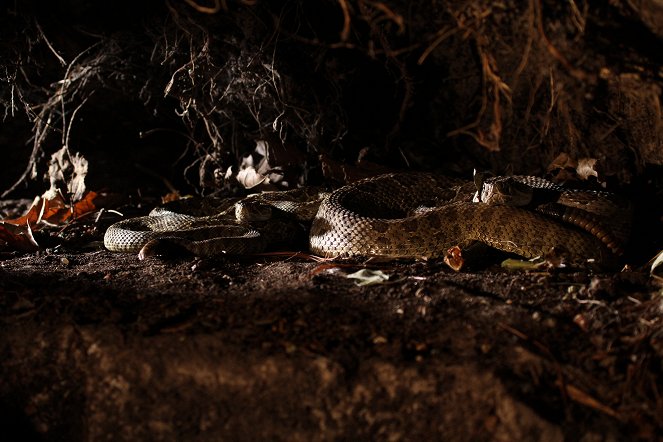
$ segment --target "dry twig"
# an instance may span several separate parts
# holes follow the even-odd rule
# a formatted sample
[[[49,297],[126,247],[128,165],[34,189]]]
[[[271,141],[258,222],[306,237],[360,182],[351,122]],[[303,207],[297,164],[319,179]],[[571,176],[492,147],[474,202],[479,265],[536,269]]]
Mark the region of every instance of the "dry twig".
[[[214,14],[218,12],[222,9],[227,10],[226,0],[213,0],[214,4],[212,7],[200,5],[193,0],[184,0],[188,5],[192,7],[199,12],[207,14]]]
[[[345,42],[349,39],[350,29],[351,20],[349,7],[346,0],[338,0],[343,14],[344,21],[343,28],[341,32],[340,37],[341,42]]]

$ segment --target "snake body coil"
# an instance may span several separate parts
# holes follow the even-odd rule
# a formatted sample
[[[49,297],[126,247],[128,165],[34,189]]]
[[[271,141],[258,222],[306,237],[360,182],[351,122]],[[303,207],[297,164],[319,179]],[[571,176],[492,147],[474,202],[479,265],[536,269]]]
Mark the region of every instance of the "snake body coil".
[[[593,259],[601,263],[612,259],[612,254],[598,237],[538,213],[517,207],[472,202],[463,188],[447,178],[421,173],[406,173],[385,175],[351,184],[333,192],[321,206],[311,228],[310,247],[313,252],[325,256],[421,257],[426,258],[443,256],[450,247],[478,241],[499,249],[528,258],[545,255],[555,248],[563,251],[574,259]]]
[[[556,248],[575,260],[592,259],[602,264],[615,258],[609,243],[615,238],[594,214],[581,215],[586,212],[574,207],[560,214],[554,212],[550,207],[539,212],[514,205],[489,204],[471,201],[475,189],[472,183],[463,183],[447,178],[424,173],[394,173],[366,179],[347,185],[323,197],[318,193],[277,192],[253,196],[251,201],[267,204],[281,212],[286,205],[300,222],[313,217],[309,237],[309,247],[313,253],[329,257],[374,256],[393,258],[427,258],[443,256],[450,247],[457,245],[464,246],[476,241],[528,258],[546,255]],[[168,214],[124,220],[112,225],[107,231],[103,242],[110,251],[135,252],[152,240],[166,238],[199,255],[254,253],[265,246],[263,238],[278,236],[278,231],[265,235],[263,230],[283,229],[267,221],[254,230],[253,224],[229,223],[228,216],[193,217],[187,215]],[[306,210],[298,208],[300,203]]]

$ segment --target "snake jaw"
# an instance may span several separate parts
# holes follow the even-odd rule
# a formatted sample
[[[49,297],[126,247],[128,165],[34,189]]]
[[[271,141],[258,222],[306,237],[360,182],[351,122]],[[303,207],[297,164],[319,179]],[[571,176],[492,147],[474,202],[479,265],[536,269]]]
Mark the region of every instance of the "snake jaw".
[[[181,256],[190,254],[189,250],[184,246],[178,242],[176,238],[157,238],[147,242],[140,250],[138,254],[138,259],[143,260],[150,257],[168,257]]]

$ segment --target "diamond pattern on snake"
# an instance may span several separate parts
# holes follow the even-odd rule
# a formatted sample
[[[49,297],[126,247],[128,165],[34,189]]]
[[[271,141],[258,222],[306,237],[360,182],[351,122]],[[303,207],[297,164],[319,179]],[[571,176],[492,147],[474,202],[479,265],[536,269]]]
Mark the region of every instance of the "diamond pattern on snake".
[[[527,258],[545,256],[555,248],[575,260],[592,260],[599,263],[611,262],[621,254],[629,234],[630,208],[628,203],[607,192],[570,190],[540,178],[524,176],[495,177],[474,183],[421,172],[389,173],[355,182],[328,193],[312,188],[255,194],[230,204],[217,214],[200,217],[156,210],[148,216],[123,220],[109,227],[104,238],[105,246],[112,251],[149,253],[155,244],[168,243],[200,256],[259,253],[275,243],[287,244],[290,226],[310,223],[308,242],[311,253],[327,257],[432,258],[443,256],[450,247],[478,242]]]

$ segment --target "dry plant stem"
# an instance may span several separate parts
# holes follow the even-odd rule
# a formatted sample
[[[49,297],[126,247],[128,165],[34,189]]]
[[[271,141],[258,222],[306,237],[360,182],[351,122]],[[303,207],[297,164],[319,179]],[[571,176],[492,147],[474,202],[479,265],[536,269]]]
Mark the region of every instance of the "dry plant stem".
[[[496,63],[492,55],[484,54],[482,57],[482,65],[484,69],[484,74],[490,81],[490,86],[493,96],[493,120],[490,126],[490,132],[485,136],[480,130],[479,135],[479,143],[485,147],[492,151],[498,151],[500,148],[500,142],[502,131],[502,113],[500,105],[500,96],[504,96],[507,104],[511,105],[511,91],[507,84],[503,82],[499,75],[496,74]]]
[[[66,122],[66,111],[65,106],[67,97],[73,97],[79,92],[82,87],[80,83],[88,72],[86,70],[74,71],[77,62],[86,54],[101,43],[97,42],[87,48],[78,54],[68,65],[63,79],[59,81],[59,89],[44,103],[34,108],[41,108],[37,114],[32,113],[33,109],[29,109],[29,114],[34,122],[33,133],[33,145],[26,169],[24,171],[14,184],[2,193],[0,197],[4,198],[12,192],[30,176],[35,177],[37,160],[43,143],[54,128],[54,120],[56,117],[56,108],[60,107],[62,126],[62,135],[64,144],[68,130]],[[82,101],[84,103],[87,98]]]
[[[568,60],[552,43],[548,38],[543,27],[543,20],[541,0],[535,0],[534,4],[535,8],[535,12],[537,19],[537,27],[540,35],[544,42],[549,53],[563,65],[569,72],[572,76],[580,80],[585,80],[587,77],[586,73],[572,65]]]
[[[527,65],[534,39],[535,33],[535,21],[536,21],[534,0],[530,0],[528,3],[528,24],[527,39],[521,60],[519,64],[514,72],[512,84],[513,89],[517,83],[520,76]]]
[[[399,29],[398,33],[402,33],[405,31],[405,27],[404,20],[402,16],[394,12],[386,5],[382,2],[369,2],[373,7],[383,12],[384,16],[384,20],[392,21],[397,25]],[[375,23],[377,24],[380,20],[376,20]]]
[[[549,78],[550,98],[550,103],[547,110],[543,124],[540,131],[540,139],[543,140],[547,136],[551,126],[551,122],[553,118],[552,113],[556,105],[558,96],[557,88],[556,88],[554,75],[552,67],[550,70]]]
[[[496,72],[496,62],[492,56],[484,51],[481,43],[477,40],[477,49],[479,53],[482,65],[482,78],[483,88],[481,107],[474,122],[448,133],[448,136],[454,136],[460,134],[467,135],[474,139],[477,143],[491,151],[499,151],[502,128],[500,98],[503,95],[507,102],[511,104],[511,90]],[[488,133],[484,133],[481,129],[472,132],[471,129],[478,127],[486,113],[488,107],[489,95],[492,95],[493,112],[492,119]]]
[[[340,37],[341,42],[344,42],[348,40],[350,32],[351,19],[350,14],[349,7],[346,0],[338,0],[340,6],[342,10],[344,21],[343,28],[341,32]]]
[[[405,63],[401,62],[398,59],[394,58],[392,60],[397,66],[401,73],[401,77],[404,87],[404,94],[399,111],[399,117],[386,137],[387,147],[389,149],[390,140],[392,140],[400,131],[401,126],[406,116],[407,110],[411,107],[414,100],[415,88],[413,79],[409,72]],[[398,147],[399,152],[408,168],[410,167],[409,161],[400,147]]]
[[[449,26],[445,26],[436,33],[436,37],[431,44],[427,47],[419,58],[417,62],[418,65],[422,65],[431,53],[444,41],[459,31],[459,28],[453,28]]]
[[[65,115],[63,113],[63,126],[67,129],[63,131],[63,147],[67,148],[67,153],[70,158],[71,156],[69,149],[70,133],[77,113],[86,103],[90,97],[94,94],[93,90],[88,96],[84,98],[82,102],[74,109],[69,120],[69,124],[64,123],[65,119]]]
[[[214,0],[214,6],[212,7],[202,6],[197,3],[193,0],[184,0],[188,5],[195,9],[199,12],[207,14],[214,14],[218,12],[222,9],[227,11],[227,5],[225,0]]]
[[[463,18],[459,16],[456,16],[456,27],[446,26],[436,32],[436,36],[432,43],[427,47],[419,58],[417,63],[421,65],[434,49],[440,45],[444,41],[461,30],[465,32],[464,38],[471,34],[475,34],[479,23],[485,18],[491,15],[492,12],[489,9],[484,11],[480,14],[467,21]]]
[[[499,145],[502,129],[501,95],[503,95],[507,102],[511,103],[511,89],[501,78],[497,73],[497,64],[493,56],[485,51],[484,47],[486,43],[487,37],[477,32],[480,22],[493,13],[489,8],[468,20],[462,15],[456,16],[457,26],[453,29],[446,27],[438,31],[436,38],[424,51],[418,60],[418,64],[422,64],[432,51],[447,38],[461,30],[465,31],[465,36],[473,36],[480,59],[482,68],[482,96],[480,109],[474,121],[463,127],[447,132],[449,137],[461,134],[467,135],[490,151],[499,151]],[[488,108],[489,96],[492,96],[492,120],[487,133],[480,129],[471,130],[480,126]]]
[[[44,42],[51,51],[55,56],[63,67],[66,66],[66,62],[62,56],[58,53],[47,38],[41,27],[38,22],[35,21],[35,25],[40,35]]]
[[[394,23],[398,26],[398,32],[402,34],[405,30],[405,21],[403,17],[394,11],[383,2],[376,2],[359,0],[357,5],[361,13],[360,18],[364,21],[371,27],[372,31],[376,31],[381,22],[386,21],[390,21]],[[340,34],[340,41],[337,43],[326,45],[331,48],[356,48],[356,45],[348,42],[352,28],[352,12],[348,0],[338,0],[343,16],[343,27]],[[376,55],[384,53],[389,54],[391,51],[385,48],[379,49],[374,49],[372,43],[374,42],[370,40],[367,51],[372,57]],[[322,45],[318,40],[308,40],[300,36],[294,37],[309,44]],[[378,11],[382,14],[377,16],[370,13],[370,7]],[[413,49],[417,45],[414,45],[410,48],[397,51],[399,53],[406,52]]]
[[[588,8],[587,2],[585,2],[584,7],[582,13],[574,0],[568,0],[572,13],[573,22],[581,33],[584,33],[586,24],[586,19]]]

